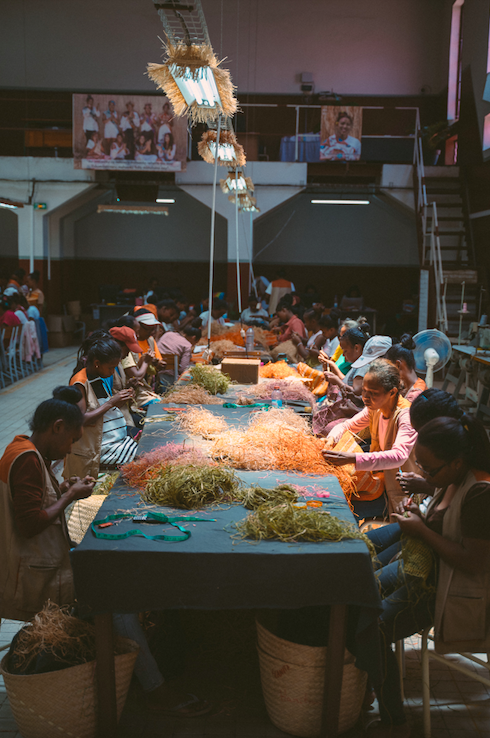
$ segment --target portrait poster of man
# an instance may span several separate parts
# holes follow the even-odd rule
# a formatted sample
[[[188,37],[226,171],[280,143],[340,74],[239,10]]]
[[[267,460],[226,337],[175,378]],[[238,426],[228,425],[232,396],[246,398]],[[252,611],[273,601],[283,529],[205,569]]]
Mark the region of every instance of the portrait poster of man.
[[[320,160],[327,161],[360,161],[361,153],[362,119],[362,108],[350,106],[323,106],[321,110],[321,129]]]
[[[182,171],[186,169],[187,151],[187,122],[185,118],[176,118],[167,97],[161,96],[94,94],[73,94],[73,151],[75,167],[84,169]]]

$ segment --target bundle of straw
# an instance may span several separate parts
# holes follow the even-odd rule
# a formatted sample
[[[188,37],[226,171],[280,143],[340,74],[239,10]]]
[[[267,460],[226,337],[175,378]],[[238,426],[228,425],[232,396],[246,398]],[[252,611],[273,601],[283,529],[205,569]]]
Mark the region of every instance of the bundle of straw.
[[[368,547],[372,556],[376,554],[373,544],[359,529],[355,524],[345,522],[331,515],[326,511],[306,508],[296,508],[290,503],[283,503],[275,506],[265,505],[260,507],[241,521],[235,523],[236,529],[241,537],[248,537],[257,540],[266,540],[277,539],[284,542],[303,541],[313,542],[330,541],[340,541],[346,539],[359,539],[364,541]]]
[[[229,339],[222,339],[220,340],[214,340],[212,344],[212,349],[215,358],[219,359],[223,358],[226,352],[232,351],[236,351],[240,348]],[[245,350],[244,355],[245,357]]]
[[[288,408],[274,408],[254,413],[250,416],[249,424],[252,428],[256,429],[260,427],[270,428],[277,424],[280,428],[287,427],[297,431],[306,435],[311,435],[310,427],[307,420],[292,409]]]
[[[226,432],[228,428],[226,421],[222,417],[215,415],[204,408],[193,408],[188,409],[180,418],[180,425],[181,429],[185,430],[194,435],[200,435],[205,439],[212,439],[218,434]]]
[[[287,380],[267,380],[251,387],[246,389],[245,394],[252,397],[257,400],[262,401],[270,401],[272,393],[275,387],[279,387],[281,391],[283,400],[297,401],[301,401],[308,405],[313,406],[315,403],[315,397],[305,386],[301,381]]]
[[[192,379],[192,383],[199,385],[205,389],[213,395],[226,393],[231,381],[228,376],[212,366],[201,364],[196,364],[190,371]]]
[[[270,489],[261,487],[257,485],[249,488],[239,490],[235,497],[236,501],[248,509],[255,510],[263,505],[276,505],[282,502],[287,502],[291,503],[296,502],[299,498],[297,491],[290,485],[286,484],[282,484]]]
[[[147,483],[145,490],[141,494],[143,499],[149,503],[183,509],[190,509],[199,508],[207,504],[232,501],[240,483],[233,471],[216,464],[204,465],[183,464],[161,468],[155,478]]]
[[[68,607],[62,608],[48,600],[42,611],[37,614],[31,622],[20,630],[16,638],[10,657],[11,668],[14,673],[29,673],[31,666],[41,652],[51,654],[58,661],[69,667],[85,663],[94,660],[96,655],[95,644],[95,626],[70,615]]]
[[[165,398],[168,402],[172,402],[178,404],[201,405],[206,404],[223,404],[223,400],[215,397],[202,387],[198,385],[191,384],[186,386],[178,387],[178,386],[168,392],[165,396]]]
[[[335,466],[327,462],[322,455],[324,441],[316,438],[307,429],[306,421],[291,410],[273,411],[263,412],[256,415],[246,430],[231,430],[225,435],[218,437],[212,445],[211,454],[213,458],[236,468],[255,470],[275,470],[298,471],[308,474],[333,475],[337,477],[349,504],[352,495],[356,490],[352,477],[344,468]],[[291,413],[284,422],[276,413]]]
[[[140,456],[133,461],[122,466],[120,470],[123,477],[127,484],[133,487],[144,487],[148,481],[156,476],[161,468],[171,463],[176,463],[182,459],[184,463],[189,463],[202,464],[209,463],[209,459],[198,449],[191,448],[187,450],[184,446],[174,443],[170,443],[157,448]]]
[[[271,350],[271,355],[273,360],[277,360],[278,356],[281,354],[285,354],[288,360],[293,363],[297,363],[301,358],[299,354],[296,346],[291,339],[285,342],[281,342]]]
[[[275,363],[271,362],[261,367],[259,371],[261,377],[265,378],[282,379],[293,376],[299,377],[298,372],[284,361],[279,361]]]

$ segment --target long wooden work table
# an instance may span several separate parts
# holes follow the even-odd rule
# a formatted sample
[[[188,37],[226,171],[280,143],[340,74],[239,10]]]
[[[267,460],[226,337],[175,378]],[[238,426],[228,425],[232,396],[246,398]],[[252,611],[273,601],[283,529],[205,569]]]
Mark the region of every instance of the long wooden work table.
[[[96,627],[99,737],[110,738],[117,736],[112,614],[155,610],[184,609],[206,610],[271,608],[286,609],[314,606],[330,606],[328,652],[321,737],[334,738],[338,733],[338,721],[348,607],[355,606],[359,613],[356,637],[358,666],[364,669],[377,655],[377,621],[381,605],[368,548],[361,539],[337,542],[285,544],[279,541],[252,542],[233,538],[229,526],[249,513],[243,507],[226,505],[198,512],[216,521],[200,523],[190,528],[192,535],[187,541],[177,543],[147,540],[141,536],[114,541],[97,539],[89,528],[82,542],[71,554],[78,600],[94,615]],[[269,488],[286,481],[306,486],[313,485],[331,493],[322,504],[340,519],[355,522],[337,479],[332,476],[308,476],[271,470],[266,472],[236,472],[247,485],[256,483]],[[168,442],[182,442],[187,436],[178,430],[178,422],[159,421],[148,424],[140,442],[141,454]],[[119,479],[97,515],[99,519],[124,510],[135,511],[141,496]],[[251,409],[230,409],[211,404],[207,409],[225,418],[230,426],[247,422]],[[118,533],[134,527],[133,521],[123,521],[117,527]],[[152,524],[151,535],[175,530]],[[150,407],[148,416],[162,414],[161,404]],[[175,515],[175,511],[159,507],[159,511]]]

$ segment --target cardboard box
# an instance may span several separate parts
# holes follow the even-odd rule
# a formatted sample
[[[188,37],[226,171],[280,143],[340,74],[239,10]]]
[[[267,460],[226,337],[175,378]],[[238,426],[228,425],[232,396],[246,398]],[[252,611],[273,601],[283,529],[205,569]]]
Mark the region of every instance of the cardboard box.
[[[233,380],[240,384],[257,384],[259,380],[259,368],[261,363],[259,359],[235,358],[230,358],[226,357],[222,360],[221,367],[221,371],[229,376]]]
[[[75,328],[75,320],[73,316],[69,315],[48,315],[46,320],[48,331],[57,332],[73,332]]]
[[[60,348],[68,346],[74,343],[74,336],[73,332],[59,331],[48,331],[48,344],[50,348]]]

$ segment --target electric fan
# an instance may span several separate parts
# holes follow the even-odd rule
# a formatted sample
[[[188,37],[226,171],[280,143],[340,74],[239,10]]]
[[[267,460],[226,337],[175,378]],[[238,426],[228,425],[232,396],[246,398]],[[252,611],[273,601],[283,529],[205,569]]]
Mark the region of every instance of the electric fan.
[[[426,373],[425,380],[428,388],[433,386],[433,378],[434,372],[438,371],[444,367],[450,359],[452,350],[451,344],[447,336],[439,330],[429,329],[418,333],[413,337],[416,347],[413,352],[416,365],[416,371],[421,374]]]

